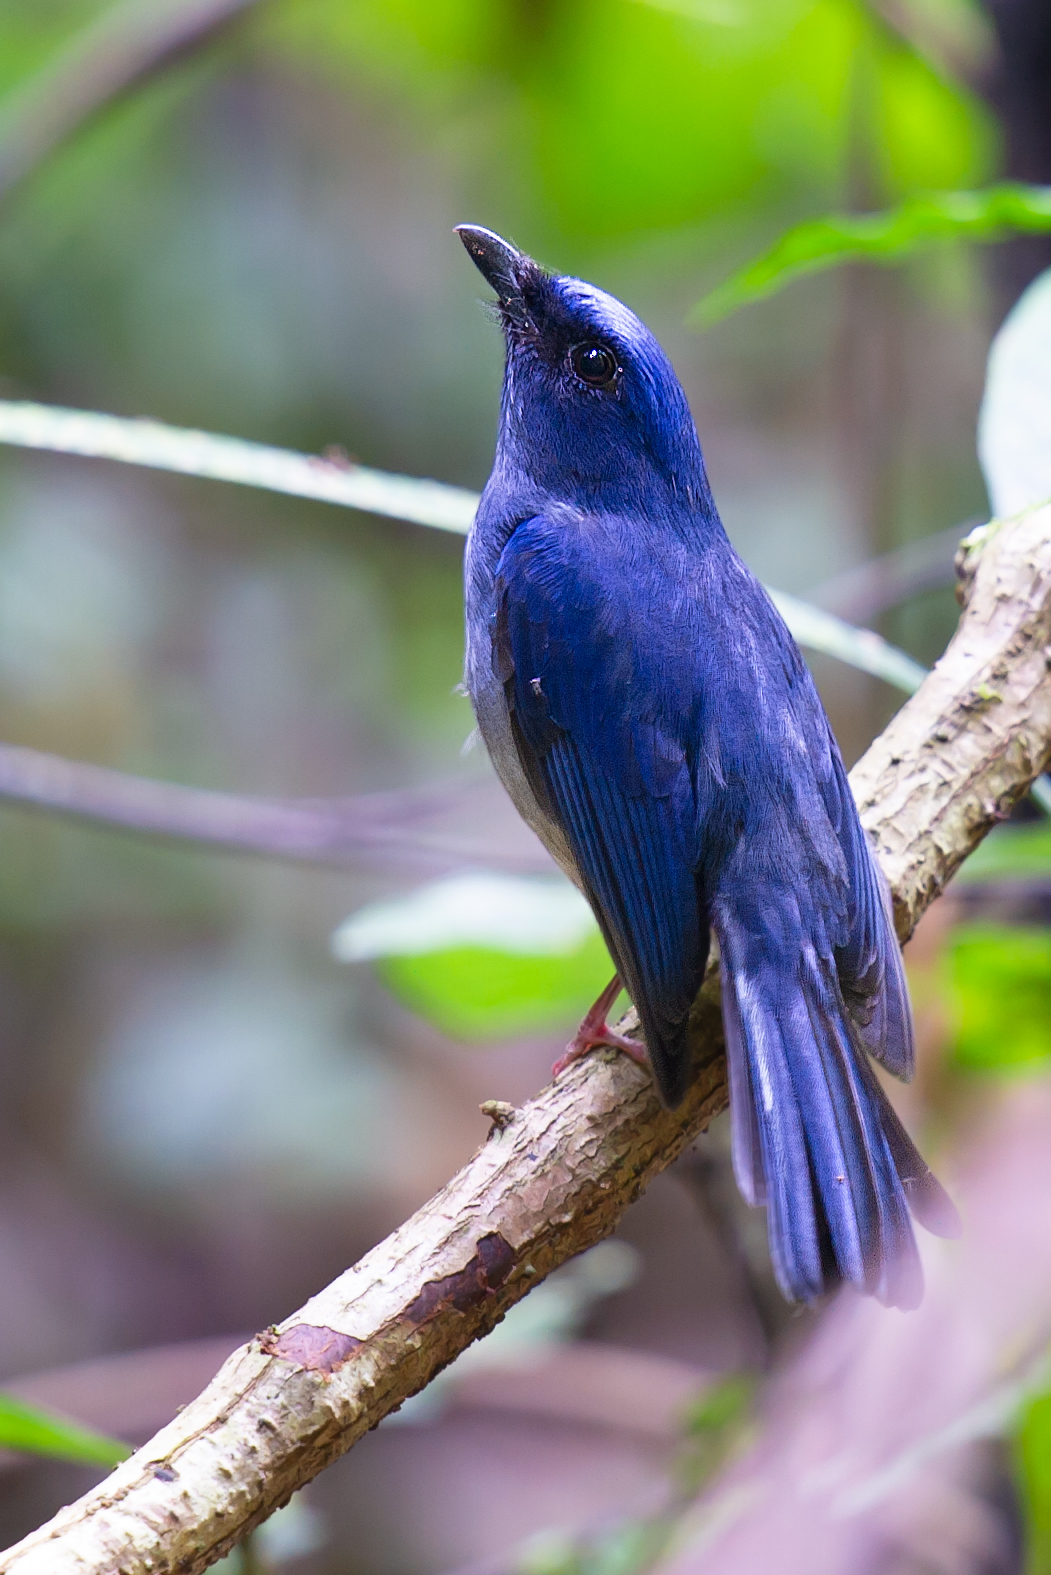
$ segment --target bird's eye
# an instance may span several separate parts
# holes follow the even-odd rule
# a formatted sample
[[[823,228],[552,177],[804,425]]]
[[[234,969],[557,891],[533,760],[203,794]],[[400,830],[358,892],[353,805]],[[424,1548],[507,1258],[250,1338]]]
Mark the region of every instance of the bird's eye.
[[[612,382],[618,370],[617,360],[612,351],[602,345],[594,343],[586,343],[574,347],[569,357],[574,374],[583,382],[592,387],[604,387]]]

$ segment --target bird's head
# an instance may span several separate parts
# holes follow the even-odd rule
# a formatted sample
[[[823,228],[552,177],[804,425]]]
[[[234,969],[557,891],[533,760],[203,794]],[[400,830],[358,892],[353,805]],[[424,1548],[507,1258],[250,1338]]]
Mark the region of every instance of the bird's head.
[[[692,415],[677,377],[656,339],[632,312],[612,296],[579,279],[551,274],[490,230],[464,224],[456,229],[473,261],[495,291],[506,340],[506,367],[496,471],[507,482],[521,481],[549,496],[590,509],[644,509],[709,516],[714,513]]]

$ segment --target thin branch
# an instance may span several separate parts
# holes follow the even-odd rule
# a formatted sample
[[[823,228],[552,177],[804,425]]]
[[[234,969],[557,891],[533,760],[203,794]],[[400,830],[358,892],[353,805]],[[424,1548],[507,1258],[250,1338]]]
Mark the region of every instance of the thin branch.
[[[467,534],[478,504],[478,494],[436,481],[417,479],[199,431],[174,428],[151,420],[131,419],[29,403],[0,401],[0,443],[115,461],[245,485],[341,505],[458,534]],[[911,694],[922,680],[925,669],[870,630],[856,629],[832,614],[784,593],[771,592],[797,641],[805,647],[833,656]]]
[[[813,603],[852,623],[866,625],[876,622],[885,613],[916,597],[953,584],[953,557],[961,539],[983,522],[975,518],[901,547],[843,571],[813,587],[809,594]]]
[[[849,665],[878,677],[906,694],[914,694],[925,678],[927,669],[873,631],[854,627],[832,613],[786,593],[770,589],[769,594],[798,643],[805,648],[835,657]]]
[[[0,800],[139,833],[292,860],[336,866],[370,860],[411,865],[448,865],[483,861],[489,866],[525,873],[551,870],[551,860],[533,837],[485,836],[485,804],[480,800],[498,791],[493,780],[440,782],[419,788],[341,798],[262,799],[166,783],[9,744],[0,744]],[[457,834],[441,827],[442,817],[473,803],[474,826]]]
[[[0,1575],[199,1575],[304,1484],[423,1386],[555,1267],[610,1232],[626,1206],[727,1103],[716,981],[708,980],[694,1013],[695,1082],[682,1108],[670,1113],[659,1107],[650,1078],[625,1057],[592,1055],[510,1117],[502,1112],[486,1143],[456,1177],[402,1227],[297,1312],[232,1355],[203,1394],[102,1484],[0,1557]],[[1004,818],[1051,756],[1051,508],[986,532],[968,551],[962,564],[969,598],[961,626],[937,668],[854,770],[852,785],[893,887],[899,934],[904,939],[981,836]]]
[[[447,484],[385,473],[345,461],[339,462],[202,431],[176,428],[146,419],[133,419],[24,402],[0,401],[0,443],[102,459],[249,486],[336,504],[465,535],[477,508],[478,494]]]
[[[0,104],[0,201],[27,178],[62,142],[105,106],[175,60],[200,47],[258,0],[128,0],[121,0],[71,39],[67,46]]]

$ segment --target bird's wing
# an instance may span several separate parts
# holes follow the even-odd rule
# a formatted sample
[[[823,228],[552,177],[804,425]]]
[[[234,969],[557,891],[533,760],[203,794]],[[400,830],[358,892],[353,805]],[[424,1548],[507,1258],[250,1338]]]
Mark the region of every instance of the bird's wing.
[[[851,895],[848,941],[836,951],[837,968],[845,1003],[859,1038],[869,1053],[890,1073],[908,1081],[914,1070],[914,1032],[902,957],[895,930],[889,888],[862,827],[840,754],[833,744],[831,773],[824,794],[831,819],[838,813],[837,833],[846,858]]]
[[[492,631],[494,670],[504,686],[516,748],[535,793],[563,828],[619,973],[639,1013],[662,1097],[672,1106],[683,1098],[690,1074],[686,1037],[688,1015],[703,975],[708,949],[708,923],[697,892],[697,792],[687,757],[688,713],[696,684],[683,641],[682,671],[668,671],[668,647],[655,654],[647,635],[647,610],[607,591],[613,580],[600,536],[537,517],[518,526],[499,560]]]
[[[823,908],[825,922],[813,936],[820,948],[823,941],[832,948],[844,1002],[859,1043],[890,1073],[907,1080],[912,1074],[914,1059],[913,1029],[901,953],[895,933],[889,889],[862,828],[840,752],[807,666],[778,615],[772,609],[766,633],[771,655],[777,650],[788,681],[785,696],[790,716],[787,732],[808,764],[796,778],[813,786],[813,798],[799,813],[799,833],[808,839],[829,874],[814,887],[815,919]],[[834,864],[840,868],[829,878]]]

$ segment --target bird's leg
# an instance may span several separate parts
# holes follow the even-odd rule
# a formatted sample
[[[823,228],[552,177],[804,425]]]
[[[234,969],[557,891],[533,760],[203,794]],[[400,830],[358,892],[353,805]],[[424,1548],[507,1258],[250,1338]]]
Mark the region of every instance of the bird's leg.
[[[622,987],[619,975],[615,975],[586,1014],[565,1052],[552,1067],[552,1076],[557,1078],[566,1068],[593,1048],[608,1047],[622,1051],[642,1067],[649,1069],[649,1059],[642,1045],[631,1039],[616,1033],[608,1026],[606,1018]]]

